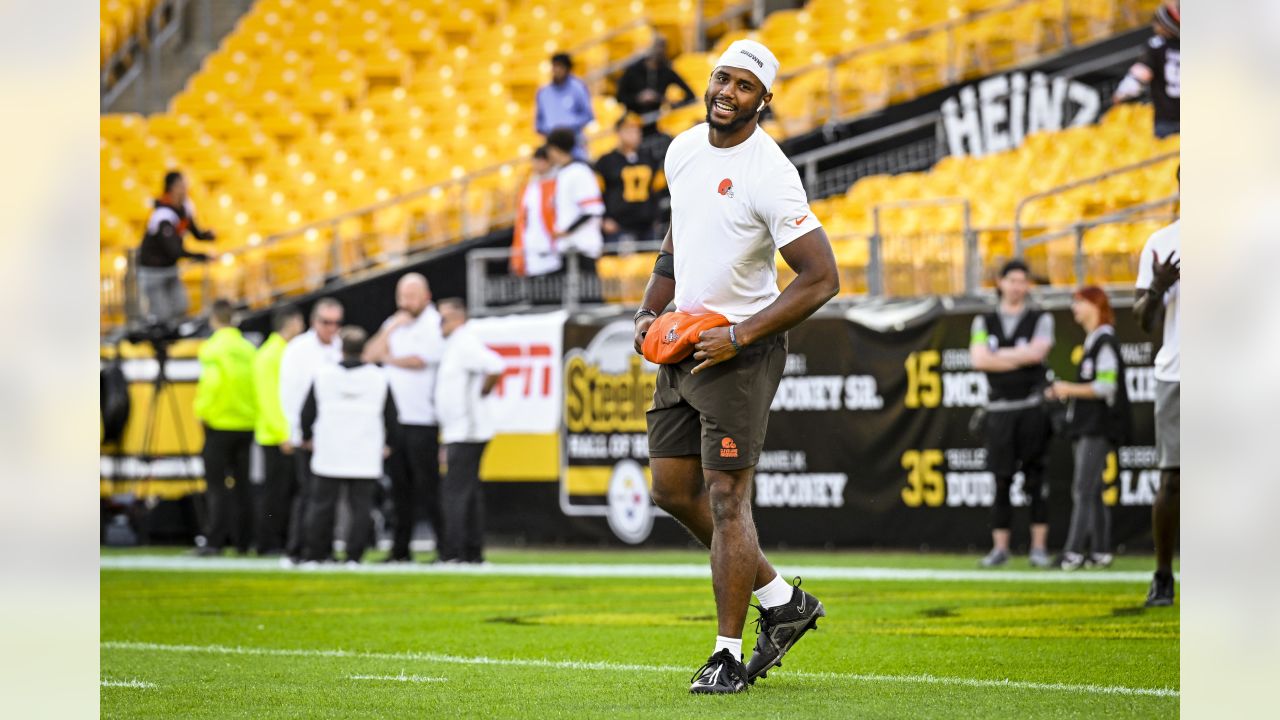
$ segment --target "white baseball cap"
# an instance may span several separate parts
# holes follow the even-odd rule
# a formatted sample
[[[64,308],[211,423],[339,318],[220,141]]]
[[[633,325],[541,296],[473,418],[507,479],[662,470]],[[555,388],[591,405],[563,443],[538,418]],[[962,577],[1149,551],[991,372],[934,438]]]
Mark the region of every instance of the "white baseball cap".
[[[725,66],[747,70],[757,77],[763,84],[766,92],[771,92],[772,85],[778,73],[780,65],[774,54],[764,45],[754,40],[743,39],[732,42],[716,62],[717,67]]]

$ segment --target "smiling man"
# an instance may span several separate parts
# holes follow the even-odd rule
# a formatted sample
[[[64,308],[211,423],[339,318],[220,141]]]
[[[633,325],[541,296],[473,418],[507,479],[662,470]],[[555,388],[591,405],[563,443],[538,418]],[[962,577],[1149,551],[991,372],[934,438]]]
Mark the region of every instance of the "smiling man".
[[[702,332],[692,357],[661,367],[648,424],[653,501],[678,520],[711,551],[712,579],[719,627],[712,656],[693,677],[691,693],[737,693],[766,673],[825,612],[819,600],[781,578],[760,551],[751,510],[751,484],[765,435],[771,401],[780,383],[787,352],[786,333],[839,292],[837,269],[828,238],[810,209],[798,172],[776,144],[758,125],[760,114],[770,101],[779,63],[769,49],[754,40],[732,42],[711,74],[705,97],[707,120],[674,139],[664,162],[672,199],[672,222],[634,322],[637,353],[653,320],[674,300],[677,310],[695,315],[720,314],[731,324]],[[748,667],[742,664],[742,632],[753,589],[760,602],[759,636]],[[797,278],[779,293],[775,257],[779,250]]]

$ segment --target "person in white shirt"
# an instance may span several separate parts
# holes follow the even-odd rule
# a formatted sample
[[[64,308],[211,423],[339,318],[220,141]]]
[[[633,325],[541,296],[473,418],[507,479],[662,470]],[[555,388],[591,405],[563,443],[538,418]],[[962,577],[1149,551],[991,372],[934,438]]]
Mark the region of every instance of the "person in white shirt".
[[[486,346],[467,324],[467,313],[464,303],[457,299],[444,299],[438,305],[445,344],[439,367],[435,394],[446,457],[447,470],[441,492],[444,521],[444,536],[438,547],[438,562],[483,563],[483,508],[479,469],[485,446],[495,433],[487,397],[501,380],[505,365],[501,357]]]
[[[541,146],[535,150],[530,160],[531,172],[529,179],[522,193],[513,231],[512,253],[510,262],[512,274],[532,278],[543,276],[561,270],[563,259],[553,239],[555,232],[556,172],[550,161],[548,146]]]
[[[311,451],[310,465],[313,481],[307,511],[306,562],[332,562],[334,526],[337,502],[340,492],[346,496],[349,517],[346,541],[347,564],[359,563],[372,538],[372,503],[378,480],[383,475],[383,461],[389,454],[398,434],[397,410],[387,373],[382,367],[361,361],[368,335],[361,327],[347,326],[340,331],[343,359],[339,365],[326,365],[318,369],[302,410],[300,423],[304,446]]]
[[[781,378],[787,353],[786,333],[837,294],[839,286],[836,264],[826,233],[811,210],[797,171],[778,146],[758,125],[761,111],[773,100],[771,87],[780,65],[769,49],[754,40],[732,42],[713,68],[704,98],[708,120],[673,139],[664,163],[672,202],[672,222],[634,322],[637,353],[651,324],[673,299],[679,312],[723,315],[731,324],[702,332],[690,359],[660,366],[653,407],[648,414],[652,499],[709,548],[718,622],[715,650],[689,689],[696,693],[729,693],[745,691],[748,682],[763,676],[825,611],[818,599],[783,580],[761,553],[751,512],[751,484],[767,426],[770,405]],[[742,631],[753,589],[763,608],[759,635],[749,667],[742,664]],[[797,277],[784,291],[778,292],[775,252],[780,252]]]
[[[386,562],[411,561],[410,545],[418,519],[425,515],[438,541],[442,528],[439,507],[439,430],[433,395],[437,369],[443,345],[439,314],[432,304],[429,285],[423,274],[409,273],[400,278],[396,287],[397,312],[385,321],[366,347],[364,361],[383,365],[395,399],[401,428],[400,439],[387,463],[394,511],[392,546]]]
[[[284,564],[295,564],[300,561],[304,550],[307,500],[311,485],[310,453],[302,446],[301,415],[303,406],[317,371],[322,367],[338,364],[341,360],[341,341],[337,335],[343,319],[343,306],[334,298],[324,297],[316,302],[310,316],[311,329],[295,337],[288,342],[282,355],[279,374],[280,401],[290,428],[290,438],[284,445],[298,449],[296,460],[298,485],[291,509]]]
[[[1174,593],[1172,557],[1177,540],[1180,505],[1180,259],[1179,220],[1155,233],[1146,241],[1139,260],[1134,312],[1145,332],[1154,333],[1158,321],[1163,317],[1163,341],[1154,361],[1154,376],[1156,381],[1155,422],[1157,453],[1161,479],[1153,508],[1153,534],[1157,566],[1146,603],[1147,607],[1172,605]]]
[[[576,250],[576,265],[581,278],[580,299],[587,302],[597,301],[600,297],[596,263],[603,251],[603,237],[601,227],[605,207],[598,179],[590,166],[572,155],[574,136],[568,129],[561,128],[552,131],[547,138],[548,158],[556,169],[555,190],[554,240],[561,255]]]

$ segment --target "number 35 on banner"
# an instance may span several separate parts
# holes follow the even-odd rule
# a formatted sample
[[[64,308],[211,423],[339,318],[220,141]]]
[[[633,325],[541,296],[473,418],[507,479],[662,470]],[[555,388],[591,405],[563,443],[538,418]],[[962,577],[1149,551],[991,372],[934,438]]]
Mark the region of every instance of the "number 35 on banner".
[[[901,493],[904,504],[911,508],[923,506],[938,507],[945,501],[946,487],[944,476],[938,468],[944,459],[941,450],[935,449],[924,450],[908,450],[903,453],[901,460],[902,467],[908,471],[906,484]]]

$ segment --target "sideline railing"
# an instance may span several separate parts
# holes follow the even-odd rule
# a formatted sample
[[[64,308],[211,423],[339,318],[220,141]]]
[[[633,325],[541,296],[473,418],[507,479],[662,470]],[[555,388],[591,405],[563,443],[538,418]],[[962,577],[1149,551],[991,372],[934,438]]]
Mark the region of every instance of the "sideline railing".
[[[626,280],[605,267],[614,260],[659,251],[661,241],[629,241],[606,246],[606,254],[596,262],[596,274],[583,273],[577,252],[571,250],[564,256],[564,270],[554,274],[531,277],[517,276],[509,272],[510,248],[483,248],[469,251],[466,258],[468,303],[469,312],[475,315],[520,312],[537,307],[560,307],[571,311],[612,298],[627,299],[629,294],[621,289]],[[646,267],[644,278],[648,278],[649,263]]]

